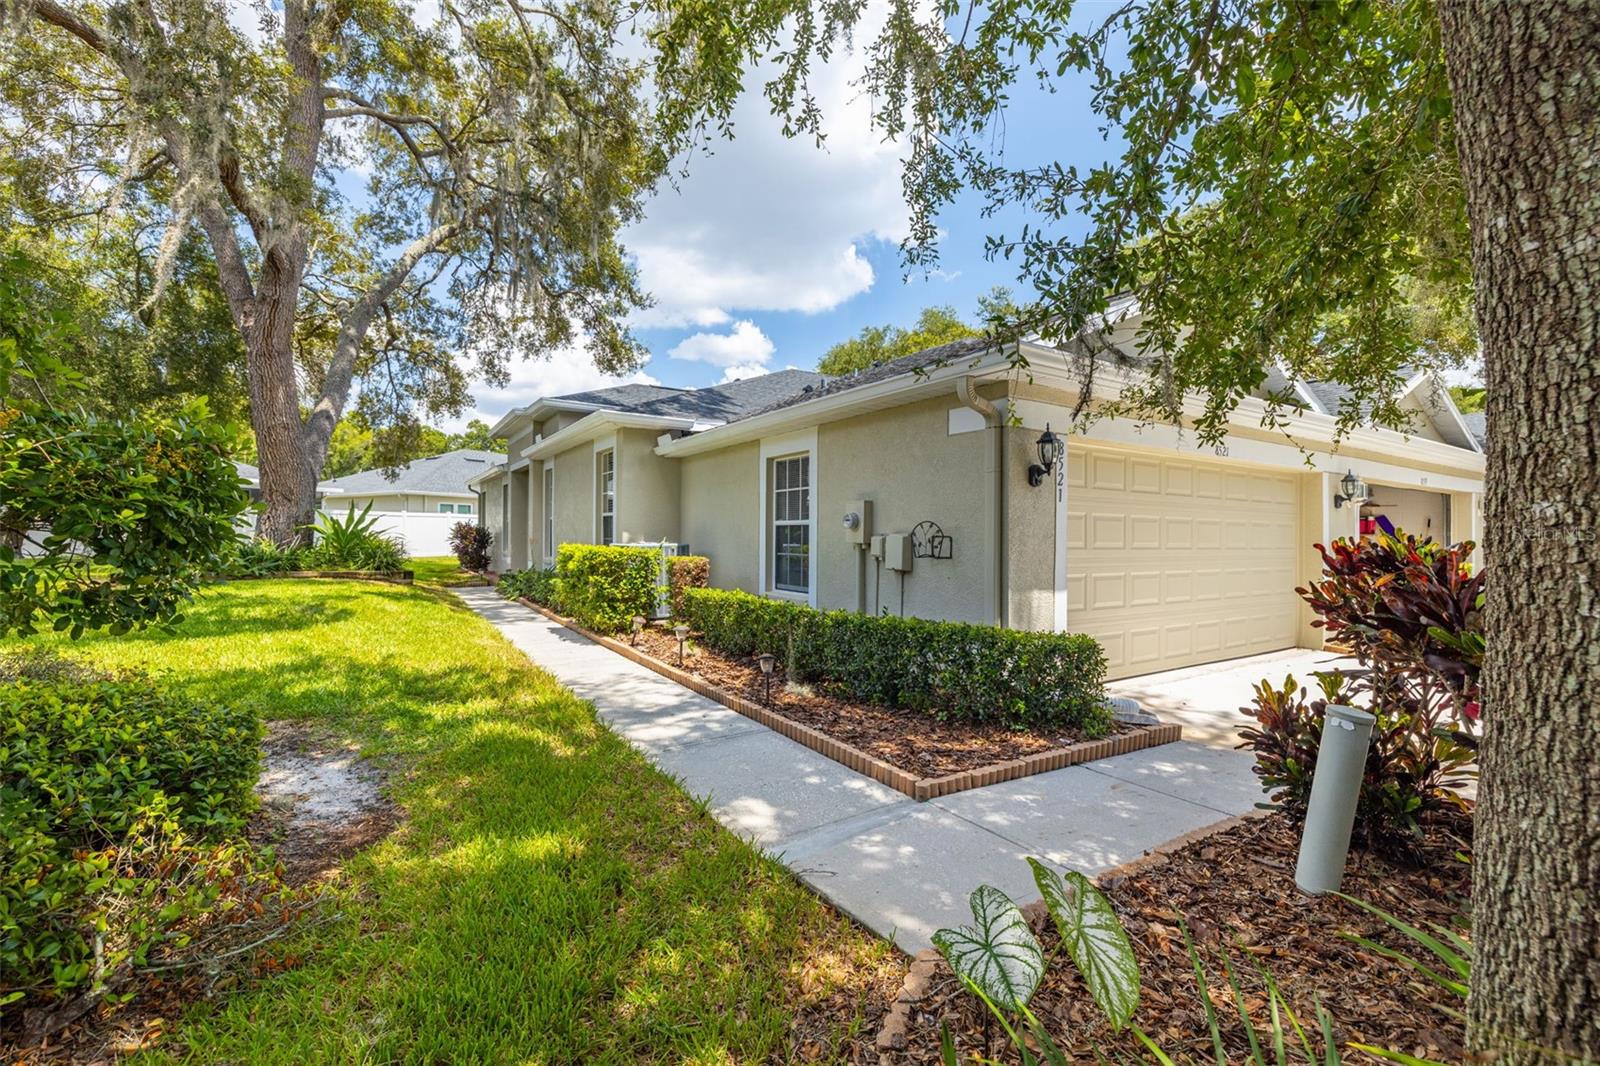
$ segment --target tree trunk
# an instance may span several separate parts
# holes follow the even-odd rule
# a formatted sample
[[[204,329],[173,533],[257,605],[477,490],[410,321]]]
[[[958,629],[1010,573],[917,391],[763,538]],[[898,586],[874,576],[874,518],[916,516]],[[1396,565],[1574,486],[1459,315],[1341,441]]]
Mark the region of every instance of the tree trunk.
[[[1482,786],[1476,821],[1473,895],[1475,955],[1468,1014],[1470,1043],[1500,1052],[1501,1063],[1550,1062],[1549,1051],[1600,1062],[1600,774],[1593,768],[1600,753],[1600,473],[1600,335],[1600,4],[1554,0],[1447,0],[1439,9],[1471,224],[1476,313],[1484,354],[1490,435],[1486,492],[1486,560],[1493,569],[1488,591]]]
[[[327,441],[319,449],[301,416],[296,366],[292,344],[305,258],[305,239],[289,235],[266,256],[252,319],[245,331],[252,423],[256,436],[264,510],[257,528],[258,535],[285,546],[308,541],[306,528],[314,519],[316,486]]]

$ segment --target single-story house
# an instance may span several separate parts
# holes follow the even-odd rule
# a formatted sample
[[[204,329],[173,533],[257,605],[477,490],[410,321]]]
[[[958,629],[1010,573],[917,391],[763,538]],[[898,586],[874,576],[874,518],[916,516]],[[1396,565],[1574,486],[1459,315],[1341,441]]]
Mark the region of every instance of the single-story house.
[[[498,452],[470,449],[460,449],[410,462],[399,468],[393,478],[382,469],[372,469],[320,482],[319,492],[338,495],[325,503],[324,510],[336,505],[341,512],[353,505],[358,513],[370,504],[374,512],[436,513],[470,515],[478,513],[477,494],[469,485],[472,479],[502,463],[506,457]]]
[[[1435,377],[1419,373],[1405,385],[1404,405],[1415,421],[1407,433],[1362,427],[1335,444],[1335,420],[1349,395],[1330,384],[1274,379],[1232,413],[1226,448],[1202,448],[1188,429],[1105,417],[1071,434],[1079,377],[1060,350],[1022,342],[1027,372],[1013,370],[1008,353],[977,339],[959,341],[834,379],[795,370],[695,391],[633,385],[541,399],[500,419],[491,432],[508,443],[508,461],[474,477],[501,570],[549,564],[559,543],[670,542],[710,558],[711,584],[832,608],[1088,633],[1104,645],[1112,678],[1295,647],[1321,647],[1321,633],[1293,590],[1321,571],[1313,544],[1371,529],[1381,514],[1397,527],[1440,540],[1480,539],[1484,449]],[[1267,395],[1292,395],[1298,408],[1279,429],[1262,426]],[[1098,371],[1098,389],[1114,389],[1128,372],[1109,362]],[[1113,341],[1131,349],[1137,323],[1131,315],[1110,332]]]

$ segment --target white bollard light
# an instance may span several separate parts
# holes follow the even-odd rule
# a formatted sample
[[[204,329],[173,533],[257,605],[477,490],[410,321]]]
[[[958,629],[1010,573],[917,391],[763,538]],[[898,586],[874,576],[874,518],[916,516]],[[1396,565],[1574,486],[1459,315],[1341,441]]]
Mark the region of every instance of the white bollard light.
[[[1343,704],[1327,706],[1295,876],[1297,887],[1311,895],[1337,891],[1342,883],[1375,715]]]

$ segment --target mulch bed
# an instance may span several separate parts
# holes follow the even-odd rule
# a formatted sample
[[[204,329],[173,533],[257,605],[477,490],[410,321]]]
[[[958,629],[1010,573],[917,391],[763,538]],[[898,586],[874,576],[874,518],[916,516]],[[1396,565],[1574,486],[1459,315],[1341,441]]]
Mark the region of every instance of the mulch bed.
[[[1271,1018],[1253,960],[1268,969],[1307,1030],[1315,1030],[1317,1001],[1328,1010],[1347,1062],[1377,1061],[1347,1048],[1354,1041],[1444,1062],[1466,1062],[1462,1023],[1451,1015],[1465,1003],[1405,966],[1342,938],[1340,932],[1359,934],[1429,965],[1432,956],[1378,919],[1334,897],[1305,897],[1292,884],[1298,837],[1285,818],[1277,814],[1248,820],[1133,867],[1130,873],[1102,877],[1102,886],[1122,916],[1139,956],[1143,988],[1135,1020],[1174,1060],[1215,1061],[1206,1018],[1179,924],[1185,922],[1205,961],[1230,1063],[1249,1061],[1247,1040],[1221,966],[1224,950],[1243,986],[1247,1005],[1264,1042]],[[1449,926],[1467,911],[1471,865],[1457,855],[1470,852],[1471,818],[1453,813],[1430,824],[1427,844],[1412,864],[1397,864],[1354,852],[1342,890],[1425,930],[1433,923]],[[1122,1053],[1143,1062],[1147,1054],[1129,1034],[1113,1035],[1064,954],[1051,920],[1038,914],[1033,927],[1053,960],[1032,1006],[1063,1049],[1092,1063],[1096,1046],[1115,1062]],[[940,1023],[948,1023],[965,1060],[984,1051],[984,1013],[939,959],[924,996],[913,1006],[903,1047],[883,1051],[884,1066],[939,1062]],[[997,1026],[991,1052],[1007,1063],[1016,1060]]]
[[[786,684],[781,665],[774,670],[769,708],[778,714],[851,745],[906,772],[925,778],[978,769],[1089,740],[1083,732],[1067,727],[1017,731],[998,724],[940,720],[923,711],[848,702],[825,695],[807,686]],[[683,668],[718,688],[757,703],[765,703],[762,673],[755,659],[734,659],[691,640],[686,648]],[[672,632],[650,626],[637,637],[636,649],[667,665],[678,665],[678,644]],[[1110,735],[1133,731],[1130,727],[1115,726]],[[627,642],[629,634],[618,635],[617,640]]]

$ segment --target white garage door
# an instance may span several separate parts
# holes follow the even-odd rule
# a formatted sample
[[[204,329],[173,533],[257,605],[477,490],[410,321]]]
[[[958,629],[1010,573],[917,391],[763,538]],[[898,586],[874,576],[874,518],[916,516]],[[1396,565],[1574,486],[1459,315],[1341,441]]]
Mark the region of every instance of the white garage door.
[[[1298,626],[1298,600],[1294,592],[1298,551],[1299,481],[1292,475],[1259,471],[1229,463],[1158,458],[1073,443],[1067,459],[1067,578],[1068,630],[1094,635],[1106,649],[1109,677],[1123,677],[1295,646]]]

